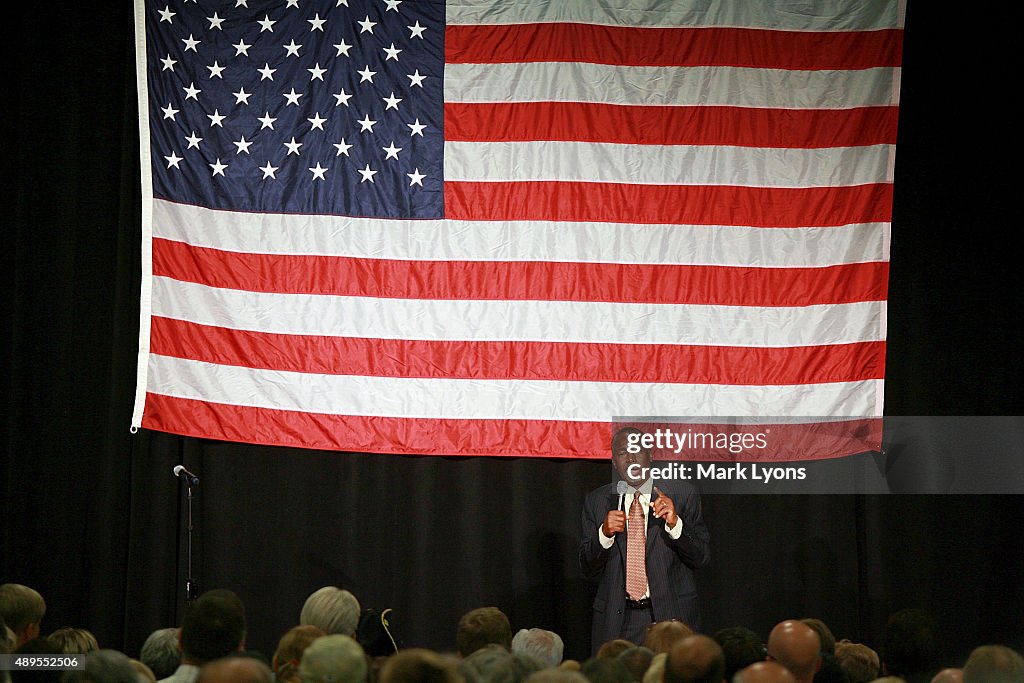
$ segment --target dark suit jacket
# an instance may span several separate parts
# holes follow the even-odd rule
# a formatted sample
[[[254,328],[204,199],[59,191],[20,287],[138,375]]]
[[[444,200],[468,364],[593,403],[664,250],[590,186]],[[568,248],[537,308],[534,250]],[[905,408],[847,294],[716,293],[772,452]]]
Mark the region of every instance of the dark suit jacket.
[[[646,568],[654,621],[679,619],[696,631],[701,627],[693,570],[706,565],[710,558],[709,535],[703,519],[700,498],[693,486],[685,481],[655,481],[653,485],[672,498],[677,514],[684,525],[679,539],[672,540],[664,528],[664,521],[648,513]],[[608,511],[618,506],[615,484],[608,484],[589,493],[585,500],[582,516],[582,532],[579,557],[584,576],[600,582],[593,606],[592,647],[594,651],[607,641],[620,637],[625,607],[625,563],[626,535],[620,532],[609,550],[601,547],[598,530]]]

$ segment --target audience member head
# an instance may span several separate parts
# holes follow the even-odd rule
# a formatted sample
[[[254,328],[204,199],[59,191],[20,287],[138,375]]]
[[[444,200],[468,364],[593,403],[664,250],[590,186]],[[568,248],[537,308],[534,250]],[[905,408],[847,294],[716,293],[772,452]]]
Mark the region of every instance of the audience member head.
[[[654,657],[654,653],[648,648],[641,646],[634,646],[618,654],[617,658],[631,673],[633,681],[641,681],[644,675],[648,669]]]
[[[353,594],[346,590],[331,586],[318,589],[306,599],[300,614],[300,624],[316,626],[328,634],[337,634],[349,636],[354,636],[359,620],[361,611],[360,604]]]
[[[720,683],[724,679],[725,663],[723,650],[716,641],[705,635],[693,634],[675,643],[669,653],[662,678],[665,683]]]
[[[370,658],[379,657],[386,657],[395,653],[401,647],[392,632],[393,610],[389,608],[382,611],[371,608],[366,608],[361,611],[360,616],[356,629],[356,639]]]
[[[182,661],[190,664],[201,665],[243,650],[245,637],[244,616],[234,601],[220,594],[203,594],[187,609],[180,632],[180,647],[182,654]]]
[[[655,623],[648,627],[643,644],[646,647],[656,654],[669,652],[674,644],[688,636],[693,635],[693,631],[685,623],[675,620],[669,620]]]
[[[197,683],[273,683],[274,679],[272,672],[264,663],[252,657],[236,656],[219,659],[203,665],[198,676]]]
[[[510,652],[499,645],[491,643],[484,645],[467,655],[462,657],[458,667],[460,673],[467,683],[476,683],[489,679],[491,671],[497,667],[499,662],[510,656]]]
[[[9,677],[13,683],[39,683],[60,682],[62,673],[58,670],[12,670]],[[20,655],[40,655],[45,656],[62,654],[44,637],[40,636],[24,643],[18,647],[13,654]]]
[[[228,589],[219,588],[207,591],[202,595],[220,598],[224,599],[228,603],[232,605],[241,615],[244,625],[245,617],[245,609],[243,601],[235,592]]]
[[[848,674],[833,654],[826,652],[821,652],[821,663],[819,669],[813,679],[814,683],[850,683]]]
[[[892,614],[886,624],[882,651],[883,670],[886,675],[900,677],[911,683],[922,681],[928,682],[937,668],[936,664],[939,650],[937,624],[930,614],[920,609],[905,609]]]
[[[631,673],[617,657],[601,659],[595,657],[583,662],[580,671],[590,683],[633,683],[633,678]]]
[[[66,683],[139,683],[139,674],[129,657],[122,653],[111,649],[100,649],[90,653],[85,659],[85,668],[69,671],[65,674],[61,680]]]
[[[531,674],[545,668],[545,663],[535,656],[527,653],[513,654],[498,644],[489,644],[477,650],[461,661],[458,669],[467,683],[521,683]]]
[[[466,657],[483,647],[492,644],[498,645],[507,650],[511,649],[512,636],[510,623],[506,615],[495,607],[483,607],[468,612],[462,616],[459,622],[456,637],[456,648],[461,657]]]
[[[16,637],[14,633],[7,625],[2,615],[0,615],[0,654],[9,654],[16,648]]]
[[[744,668],[737,672],[732,679],[732,683],[796,683],[795,679],[790,671],[776,661],[761,661]]]
[[[974,648],[963,667],[962,673],[963,683],[1019,683],[1024,680],[1024,657],[1010,648],[1000,645],[987,645]]]
[[[815,618],[805,618],[800,621],[816,632],[819,638],[821,652],[824,653],[834,654],[836,641],[834,636],[830,629],[822,620]]]
[[[302,683],[363,683],[367,678],[368,664],[365,654],[359,643],[348,635],[332,634],[315,639],[305,650],[300,661],[299,672]]]
[[[791,673],[798,683],[808,683],[812,681],[821,664],[820,643],[817,633],[803,622],[796,620],[787,620],[776,625],[770,633],[767,645],[767,657],[783,666]]]
[[[962,683],[963,679],[963,670],[956,668],[947,668],[939,671],[932,679],[930,683]]]
[[[840,665],[847,673],[850,683],[866,683],[878,677],[880,664],[878,655],[875,651],[865,645],[851,642],[845,640],[835,643],[835,656]]]
[[[130,663],[136,671],[140,683],[156,683],[157,679],[152,670],[145,664],[139,660],[135,659],[130,659]]]
[[[615,639],[602,644],[595,653],[595,657],[599,659],[605,659],[614,658],[626,650],[636,647],[631,641],[623,639]]]
[[[431,650],[420,648],[402,650],[387,658],[381,671],[379,683],[463,683],[463,679],[458,670],[458,666],[455,660],[443,656]]]
[[[564,644],[559,634],[544,629],[534,628],[532,629],[520,629],[511,640],[511,650],[513,654],[526,653],[536,656],[547,666],[555,667],[563,660]]]
[[[41,595],[32,588],[19,584],[10,583],[0,585],[0,613],[7,625],[15,635],[15,649],[28,641],[38,637],[40,632],[40,624],[46,611],[46,605]]]
[[[170,627],[153,631],[146,639],[141,649],[140,660],[151,670],[158,680],[171,676],[180,663],[181,655],[178,645],[178,629]]]
[[[642,679],[642,683],[661,683],[666,661],[669,653],[663,652],[661,653],[656,653]]]
[[[560,667],[558,668],[550,668],[539,671],[532,674],[526,679],[526,683],[589,683],[588,679],[578,670]]]
[[[719,630],[713,637],[723,650],[725,660],[725,680],[731,680],[735,673],[752,664],[765,659],[766,653],[766,648],[760,637],[751,629],[744,627],[730,627]]]
[[[318,627],[309,625],[293,627],[282,636],[272,659],[272,667],[278,681],[299,681],[298,668],[303,652],[313,641],[327,634]]]
[[[61,628],[48,635],[47,639],[64,654],[84,654],[100,650],[99,645],[94,635],[89,630],[73,628]]]

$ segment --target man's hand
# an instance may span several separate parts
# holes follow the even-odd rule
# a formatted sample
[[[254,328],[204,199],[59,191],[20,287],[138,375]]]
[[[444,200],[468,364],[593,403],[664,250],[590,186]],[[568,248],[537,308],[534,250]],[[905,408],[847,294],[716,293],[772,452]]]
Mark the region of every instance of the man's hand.
[[[610,538],[616,534],[625,531],[626,523],[626,513],[617,509],[608,511],[602,527],[602,531],[606,537]]]
[[[674,507],[674,503],[672,499],[661,491],[658,487],[654,487],[654,492],[658,494],[658,498],[654,501],[653,506],[654,515],[659,518],[664,519],[668,528],[674,528],[678,521],[678,517]]]

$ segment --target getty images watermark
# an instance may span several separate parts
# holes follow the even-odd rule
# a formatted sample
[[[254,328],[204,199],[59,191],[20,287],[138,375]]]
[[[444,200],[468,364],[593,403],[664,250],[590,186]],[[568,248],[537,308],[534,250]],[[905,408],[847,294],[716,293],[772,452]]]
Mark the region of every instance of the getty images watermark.
[[[681,425],[677,428],[660,427],[651,431],[636,431],[626,434],[626,452],[633,455],[655,451],[665,454],[670,453],[677,456],[699,454],[727,454],[737,459],[759,459],[770,447],[771,427],[760,431],[746,431],[732,425],[716,431],[695,429]],[[782,480],[801,481],[807,479],[807,468],[803,466],[780,466],[751,462],[682,462],[673,461],[655,465],[633,462],[626,467],[628,476],[640,480],[651,478],[661,480],[706,480],[759,481],[765,483]]]

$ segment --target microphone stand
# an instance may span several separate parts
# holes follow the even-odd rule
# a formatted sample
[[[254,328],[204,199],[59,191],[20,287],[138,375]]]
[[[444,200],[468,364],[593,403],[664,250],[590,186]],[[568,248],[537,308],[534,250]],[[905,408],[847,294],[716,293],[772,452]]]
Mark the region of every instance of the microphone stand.
[[[187,577],[185,587],[185,595],[186,605],[190,604],[198,598],[198,586],[192,575],[192,536],[193,528],[192,503],[193,495],[191,483],[187,477],[183,477],[186,483],[187,493]]]

